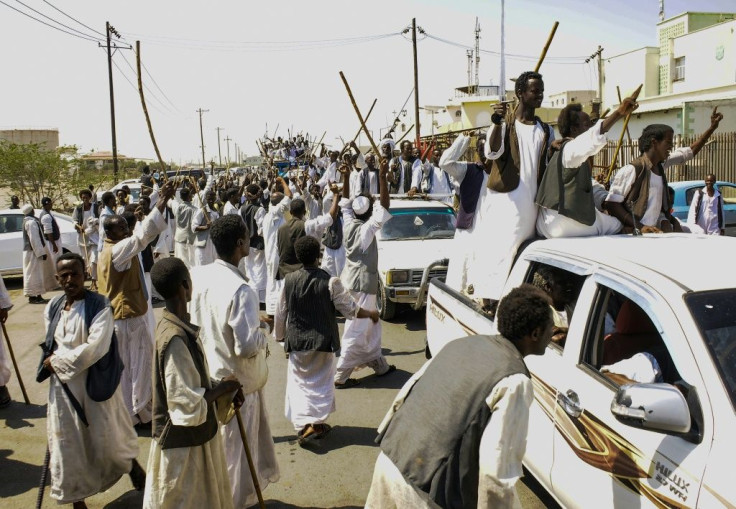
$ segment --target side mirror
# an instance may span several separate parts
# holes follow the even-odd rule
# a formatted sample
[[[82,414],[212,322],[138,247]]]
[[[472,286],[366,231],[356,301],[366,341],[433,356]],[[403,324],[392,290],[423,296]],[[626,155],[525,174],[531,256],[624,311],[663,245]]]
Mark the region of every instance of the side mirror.
[[[634,384],[621,386],[617,392],[611,404],[611,411],[621,422],[635,427],[665,432],[687,433],[691,426],[691,418],[689,409],[686,399],[676,387],[668,384],[660,383],[656,384]]]

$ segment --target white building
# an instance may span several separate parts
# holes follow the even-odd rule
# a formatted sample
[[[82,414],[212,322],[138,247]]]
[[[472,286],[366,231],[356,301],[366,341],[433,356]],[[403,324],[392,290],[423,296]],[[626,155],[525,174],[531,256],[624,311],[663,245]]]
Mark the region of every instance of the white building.
[[[702,133],[710,124],[710,116],[714,105],[725,115],[718,131],[725,132],[736,131],[736,13],[712,13],[686,12],[657,23],[658,47],[645,47],[605,59],[603,98],[603,109],[618,107],[616,85],[620,86],[622,97],[626,97],[642,83],[643,87],[638,100],[640,106],[630,120],[629,129],[632,137],[637,138],[646,125],[657,123],[669,124],[677,134],[685,135]],[[618,138],[622,124],[618,123],[609,134],[609,138]]]

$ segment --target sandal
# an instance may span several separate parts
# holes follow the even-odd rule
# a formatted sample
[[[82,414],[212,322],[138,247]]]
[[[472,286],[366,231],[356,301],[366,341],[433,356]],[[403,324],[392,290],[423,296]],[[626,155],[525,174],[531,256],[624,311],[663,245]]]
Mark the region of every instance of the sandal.
[[[354,387],[360,385],[360,381],[356,379],[352,378],[347,379],[344,383],[336,383],[334,384],[336,389],[344,389]]]

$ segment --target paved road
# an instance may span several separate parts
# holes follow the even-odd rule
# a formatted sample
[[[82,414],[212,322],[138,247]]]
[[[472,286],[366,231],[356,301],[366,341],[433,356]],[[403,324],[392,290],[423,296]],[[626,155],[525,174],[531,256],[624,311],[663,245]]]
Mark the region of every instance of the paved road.
[[[397,365],[397,372],[377,379],[367,369],[354,375],[363,379],[360,387],[337,391],[337,410],[328,421],[335,427],[327,438],[308,449],[302,449],[296,444],[294,430],[283,414],[286,360],[277,343],[272,343],[269,361],[270,376],[266,388],[266,394],[271,426],[281,471],[281,481],[266,488],[264,495],[268,508],[341,507],[362,507],[369,488],[374,463],[379,451],[374,443],[375,431],[398,389],[424,362],[424,318],[422,313],[406,311],[391,323],[383,323],[384,351],[390,363]],[[0,494],[3,509],[34,507],[45,449],[46,431],[45,425],[47,385],[35,383],[35,372],[40,354],[39,344],[43,336],[42,306],[28,304],[22,296],[22,280],[18,278],[5,279],[15,305],[6,324],[32,405],[24,405],[15,374],[8,387],[15,401],[8,408],[0,410],[0,471],[2,475]],[[134,491],[127,476],[107,492],[88,499],[89,508],[139,508],[143,497]],[[552,502],[537,497],[529,488],[520,484],[519,492],[524,508],[548,507]],[[150,437],[139,436],[139,461],[145,468],[150,444]],[[56,506],[46,491],[44,507]]]

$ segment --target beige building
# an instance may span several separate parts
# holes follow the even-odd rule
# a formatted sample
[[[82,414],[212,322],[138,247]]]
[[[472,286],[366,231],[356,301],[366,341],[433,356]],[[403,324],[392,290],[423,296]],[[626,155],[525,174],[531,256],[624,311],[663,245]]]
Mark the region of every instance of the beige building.
[[[4,140],[16,144],[40,144],[45,145],[48,150],[56,150],[59,146],[59,133],[58,129],[32,129],[14,129],[0,130],[0,140]]]

